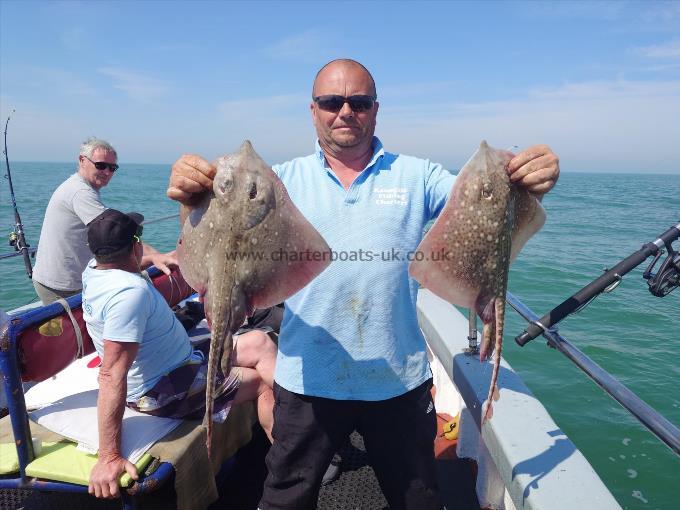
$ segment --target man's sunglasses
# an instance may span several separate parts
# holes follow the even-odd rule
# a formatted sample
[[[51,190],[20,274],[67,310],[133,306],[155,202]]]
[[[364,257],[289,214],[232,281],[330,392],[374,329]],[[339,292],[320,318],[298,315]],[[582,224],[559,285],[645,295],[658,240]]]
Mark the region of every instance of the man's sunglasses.
[[[84,157],[94,165],[97,170],[102,171],[108,168],[111,172],[115,172],[119,167],[119,165],[111,163],[105,162],[96,162],[84,155],[82,156]]]
[[[143,225],[138,225],[138,226],[134,235],[133,236],[133,240],[139,243],[143,242],[142,241],[141,239],[143,231]]]
[[[342,109],[345,103],[348,103],[353,112],[358,113],[368,111],[374,106],[376,99],[375,97],[367,95],[354,95],[347,97],[339,95],[323,95],[319,96],[313,97],[314,102],[318,105],[319,108],[325,111],[336,113]]]

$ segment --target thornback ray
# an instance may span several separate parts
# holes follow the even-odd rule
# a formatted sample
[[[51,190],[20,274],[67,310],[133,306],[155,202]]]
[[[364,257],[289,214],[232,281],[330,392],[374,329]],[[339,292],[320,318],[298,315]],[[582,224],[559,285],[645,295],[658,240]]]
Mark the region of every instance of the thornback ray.
[[[207,380],[205,425],[207,429],[206,445],[210,454],[216,376],[220,359],[222,374],[229,374],[233,334],[256,308],[265,308],[278,304],[304,287],[330,264],[330,249],[323,238],[294,205],[278,177],[254,150],[250,142],[246,140],[237,152],[218,158],[214,163],[217,170],[213,183],[213,190],[205,194],[189,214],[183,226],[177,249],[180,268],[185,279],[199,294],[204,303],[211,333]]]
[[[545,221],[545,212],[538,199],[523,188],[509,180],[507,167],[514,154],[506,151],[492,148],[483,140],[479,148],[464,166],[457,177],[448,200],[438,218],[416,250],[423,255],[410,263],[409,272],[421,285],[452,304],[473,309],[480,317],[484,324],[480,349],[480,361],[489,357],[492,341],[494,345],[493,369],[483,422],[492,417],[492,403],[499,395],[497,385],[501,356],[505,310],[505,304],[509,267],[529,238],[541,228]]]

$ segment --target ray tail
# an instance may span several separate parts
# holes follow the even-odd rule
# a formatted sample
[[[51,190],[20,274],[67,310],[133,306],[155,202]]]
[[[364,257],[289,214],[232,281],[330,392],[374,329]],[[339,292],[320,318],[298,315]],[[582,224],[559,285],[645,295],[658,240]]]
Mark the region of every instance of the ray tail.
[[[495,298],[495,342],[493,356],[493,368],[490,386],[487,398],[487,404],[482,421],[482,424],[493,416],[493,401],[498,400],[499,396],[499,390],[497,384],[500,368],[502,349],[505,307],[505,300],[501,298]]]
[[[224,347],[228,345],[230,350],[232,335],[229,326],[230,322],[231,310],[227,309],[226,312],[219,309],[219,299],[211,299],[211,305],[212,311],[211,315],[212,323],[212,327],[206,385],[204,426],[206,426],[206,446],[209,457],[211,454],[211,449],[213,425],[213,418],[215,391],[215,385],[220,361],[224,352]],[[227,351],[226,355],[232,354]]]

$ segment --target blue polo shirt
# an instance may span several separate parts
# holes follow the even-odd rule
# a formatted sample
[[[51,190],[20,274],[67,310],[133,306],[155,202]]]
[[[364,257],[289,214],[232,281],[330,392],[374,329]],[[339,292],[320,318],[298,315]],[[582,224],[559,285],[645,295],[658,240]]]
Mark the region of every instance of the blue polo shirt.
[[[367,166],[346,191],[326,162],[318,141],[315,153],[273,167],[294,203],[324,238],[332,250],[332,263],[316,279],[286,301],[286,309],[281,329],[275,377],[276,383],[295,393],[341,400],[383,400],[400,395],[418,386],[431,377],[424,339],[418,325],[416,313],[417,283],[408,276],[409,259],[422,238],[423,226],[441,212],[456,177],[439,165],[426,160],[386,152],[378,138],[374,138],[374,154]]]

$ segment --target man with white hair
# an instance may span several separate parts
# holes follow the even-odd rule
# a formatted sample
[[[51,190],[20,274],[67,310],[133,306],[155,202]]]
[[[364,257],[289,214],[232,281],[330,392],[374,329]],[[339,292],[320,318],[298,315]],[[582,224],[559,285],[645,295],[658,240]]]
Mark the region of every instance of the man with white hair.
[[[79,293],[82,287],[81,275],[92,255],[87,243],[87,225],[107,208],[101,201],[100,190],[108,184],[119,167],[117,163],[117,154],[111,143],[91,136],[81,146],[79,156],[78,171],[61,184],[54,192],[47,207],[41,231],[37,254],[37,260],[33,273],[33,281],[36,292],[44,304]],[[177,265],[174,251],[164,255],[145,243],[141,267],[146,267],[152,264],[168,274],[170,270],[168,266]]]

